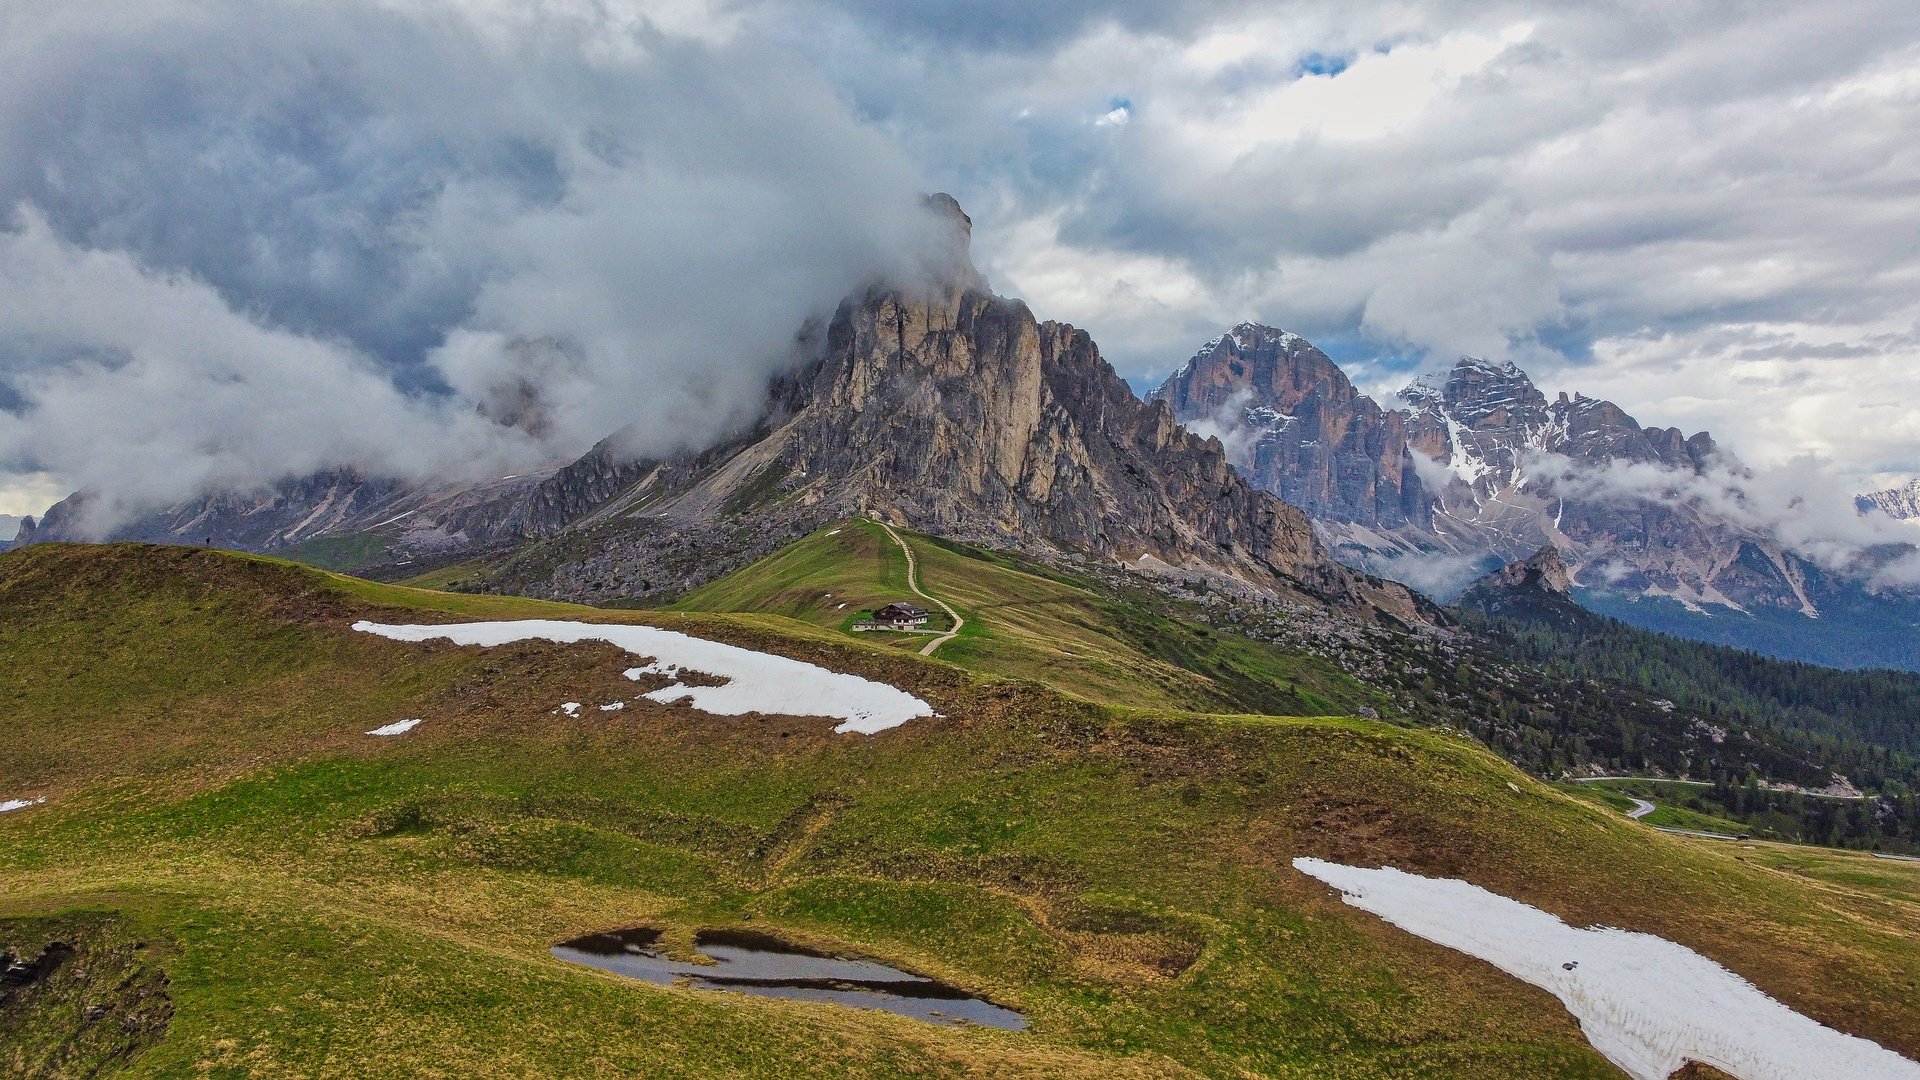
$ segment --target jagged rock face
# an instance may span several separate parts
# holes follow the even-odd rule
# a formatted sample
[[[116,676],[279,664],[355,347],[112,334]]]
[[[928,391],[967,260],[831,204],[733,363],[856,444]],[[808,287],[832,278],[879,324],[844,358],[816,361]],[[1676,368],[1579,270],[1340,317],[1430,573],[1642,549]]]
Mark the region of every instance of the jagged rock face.
[[[1869,493],[1856,498],[1856,505],[1862,514],[1877,511],[1899,520],[1920,520],[1920,479],[1916,479],[1901,487]]]
[[[1488,613],[1548,618],[1561,623],[1576,610],[1572,597],[1572,578],[1557,548],[1547,545],[1525,559],[1512,562],[1472,583],[1458,598],[1458,606]]]
[[[1613,403],[1565,394],[1550,402],[1517,365],[1464,357],[1449,370],[1418,377],[1399,394],[1404,409],[1384,409],[1357,391],[1329,358],[1294,334],[1244,323],[1208,344],[1152,396],[1169,402],[1183,423],[1221,432],[1252,482],[1307,509],[1327,543],[1344,560],[1390,577],[1403,576],[1445,596],[1473,574],[1553,545],[1566,553],[1575,583],[1635,594],[1671,595],[1690,605],[1785,608],[1813,614],[1818,606],[1806,590],[1806,567],[1771,537],[1740,527],[1684,500],[1648,501],[1607,485],[1608,470],[1630,463],[1663,467],[1678,481],[1713,468],[1718,452],[1709,434],[1643,427]],[[1437,566],[1451,577],[1421,577]]]
[[[918,294],[880,288],[842,304],[827,332],[826,354],[809,374],[806,407],[771,438],[783,441],[782,465],[806,479],[794,492],[801,502],[833,503],[845,511],[883,510],[916,528],[1002,545],[1034,536],[1135,564],[1143,555],[1178,566],[1201,566],[1255,579],[1333,573],[1304,513],[1256,489],[1233,471],[1220,444],[1182,429],[1165,403],[1141,403],[1102,358],[1084,330],[1035,319],[1024,304],[968,288]]]
[[[1502,558],[1515,558],[1534,545],[1553,544],[1568,554],[1576,583],[1636,595],[1669,595],[1691,606],[1778,607],[1814,615],[1818,607],[1806,591],[1804,566],[1772,537],[1721,518],[1712,509],[1680,499],[1650,501],[1608,484],[1605,479],[1620,464],[1654,465],[1669,470],[1675,485],[1714,466],[1719,451],[1706,432],[1687,438],[1677,428],[1644,428],[1614,403],[1564,394],[1550,404],[1517,366],[1464,358],[1446,375],[1419,378],[1400,395],[1413,414],[1408,426],[1437,448],[1426,476],[1439,495],[1438,532],[1454,550],[1483,550]]]
[[[1384,410],[1359,391],[1327,356],[1298,335],[1244,322],[1207,344],[1148,398],[1169,403],[1176,416],[1195,426],[1223,432],[1237,464],[1256,485],[1303,509],[1310,517],[1388,528],[1431,528],[1432,499],[1421,489],[1407,450],[1406,415]]]

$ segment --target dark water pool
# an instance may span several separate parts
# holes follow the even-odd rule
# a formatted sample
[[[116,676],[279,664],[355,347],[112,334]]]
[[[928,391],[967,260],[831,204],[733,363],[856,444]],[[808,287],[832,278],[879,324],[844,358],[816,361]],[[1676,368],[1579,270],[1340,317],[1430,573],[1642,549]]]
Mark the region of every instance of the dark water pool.
[[[717,962],[708,966],[673,960],[658,948],[659,930],[640,928],[589,935],[556,945],[550,952],[562,959],[663,985],[683,982],[694,987],[883,1010],[937,1023],[954,1024],[969,1023],[1017,1031],[1027,1026],[1024,1016],[947,984],[868,960],[827,955],[749,931],[701,931],[695,938],[696,950]]]

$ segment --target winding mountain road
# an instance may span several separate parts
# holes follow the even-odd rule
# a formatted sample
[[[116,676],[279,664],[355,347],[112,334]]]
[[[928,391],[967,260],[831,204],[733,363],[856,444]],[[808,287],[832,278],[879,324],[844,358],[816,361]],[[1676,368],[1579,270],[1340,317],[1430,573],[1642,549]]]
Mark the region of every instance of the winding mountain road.
[[[1654,803],[1631,796],[1625,796],[1635,803],[1634,809],[1626,813],[1629,818],[1637,820],[1653,813],[1658,808]]]
[[[919,596],[938,606],[948,614],[953,624],[948,632],[928,642],[919,652],[924,656],[932,656],[940,646],[954,639],[965,624],[964,619],[946,602],[925,592],[917,582],[917,561],[911,548],[905,541],[890,525],[883,521],[877,521],[904,553],[907,561],[907,578],[910,589]]]

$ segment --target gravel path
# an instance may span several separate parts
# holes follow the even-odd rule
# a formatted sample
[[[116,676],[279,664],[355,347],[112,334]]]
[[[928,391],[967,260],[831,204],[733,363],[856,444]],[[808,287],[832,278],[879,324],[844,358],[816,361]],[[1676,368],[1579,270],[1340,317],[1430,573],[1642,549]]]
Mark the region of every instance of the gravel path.
[[[905,554],[907,561],[909,586],[913,592],[944,610],[953,621],[952,628],[946,633],[929,642],[918,651],[924,656],[932,656],[939,647],[956,637],[965,623],[955,610],[945,602],[923,591],[917,581],[917,561],[911,548],[895,530],[885,522],[878,522]]]

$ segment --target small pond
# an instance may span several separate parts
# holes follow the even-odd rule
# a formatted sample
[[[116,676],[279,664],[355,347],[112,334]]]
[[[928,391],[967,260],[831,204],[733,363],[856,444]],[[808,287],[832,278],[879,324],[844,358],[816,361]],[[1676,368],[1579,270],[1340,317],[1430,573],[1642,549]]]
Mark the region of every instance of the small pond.
[[[935,1023],[954,1024],[968,1023],[1017,1031],[1027,1026],[1024,1016],[947,984],[869,960],[828,955],[749,931],[713,930],[699,932],[694,942],[698,952],[716,962],[707,966],[671,959],[658,947],[658,930],[640,928],[587,935],[552,947],[553,956],[661,985],[680,983],[699,988],[883,1010]]]

